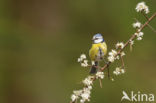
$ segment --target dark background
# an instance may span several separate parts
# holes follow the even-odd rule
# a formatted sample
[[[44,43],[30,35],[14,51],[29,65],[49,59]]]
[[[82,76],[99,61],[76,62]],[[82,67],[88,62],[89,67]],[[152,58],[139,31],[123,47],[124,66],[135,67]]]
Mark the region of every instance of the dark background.
[[[82,87],[81,81],[87,76],[89,70],[83,68],[77,63],[77,59],[82,52],[88,55],[88,51],[91,46],[92,40],[91,42],[92,36],[96,33],[102,33],[108,46],[108,50],[111,50],[118,41],[122,41],[124,42],[136,31],[132,27],[132,23],[135,22],[134,17],[144,23],[146,19],[140,14],[135,11],[136,4],[141,0],[0,0],[0,103],[69,103],[71,94],[74,89],[81,89]],[[145,93],[147,94],[151,93],[156,94],[156,33],[152,32],[148,27],[143,30],[145,34],[142,41],[136,41],[132,52],[129,51],[129,47],[125,50],[126,54],[124,58],[126,67],[126,74],[114,78],[114,83],[107,78],[103,80],[103,88],[101,89],[98,82],[95,83],[91,96],[91,103],[104,103],[106,102],[111,103],[113,102],[120,103],[122,95],[122,89],[130,93],[130,91]],[[156,11],[156,0],[145,0],[150,10],[149,17]],[[122,64],[119,62],[111,66],[111,73],[116,67]],[[150,24],[156,29],[156,17]]]

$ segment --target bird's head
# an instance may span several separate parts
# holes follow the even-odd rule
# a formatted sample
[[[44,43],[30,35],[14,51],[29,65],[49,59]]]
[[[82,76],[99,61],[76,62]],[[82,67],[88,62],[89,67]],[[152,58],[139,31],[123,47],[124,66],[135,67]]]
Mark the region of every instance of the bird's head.
[[[98,33],[99,34],[96,34],[94,35],[92,41],[93,39],[93,43],[99,43],[104,42],[103,36],[102,35]]]

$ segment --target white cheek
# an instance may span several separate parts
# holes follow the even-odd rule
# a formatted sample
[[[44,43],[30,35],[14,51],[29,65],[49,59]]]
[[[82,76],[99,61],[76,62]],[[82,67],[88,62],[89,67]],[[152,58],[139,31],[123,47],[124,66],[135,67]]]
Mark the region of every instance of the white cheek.
[[[103,41],[103,39],[98,39],[93,41],[95,42],[93,43],[99,43]]]

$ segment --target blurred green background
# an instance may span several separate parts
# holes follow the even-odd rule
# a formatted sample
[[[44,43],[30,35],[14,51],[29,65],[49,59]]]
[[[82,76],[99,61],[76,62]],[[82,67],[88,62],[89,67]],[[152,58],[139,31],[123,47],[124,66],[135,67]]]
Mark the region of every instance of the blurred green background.
[[[92,40],[91,42],[92,36],[96,33],[102,33],[108,46],[108,50],[111,50],[118,41],[122,41],[124,42],[136,31],[131,27],[135,17],[143,23],[145,22],[145,18],[140,14],[135,12],[135,6],[141,0],[0,0],[0,103],[69,103],[71,94],[73,90],[82,88],[81,80],[82,80],[88,75],[89,69],[82,68],[78,62],[77,64],[77,59],[82,52],[88,55],[88,51],[91,46]],[[144,30],[145,35],[142,41],[136,41],[132,52],[129,51],[129,47],[125,50],[126,54],[124,58],[126,67],[126,74],[114,78],[114,82],[110,81],[107,77],[103,80],[103,88],[101,89],[98,82],[95,83],[91,96],[91,103],[113,103],[111,102],[120,103],[122,95],[122,89],[130,93],[130,91],[145,93],[151,93],[156,94],[156,34],[147,27]],[[156,11],[156,0],[145,0],[150,10],[149,17]],[[119,62],[111,66],[111,73],[116,67],[122,64]],[[156,29],[156,17],[150,24]]]

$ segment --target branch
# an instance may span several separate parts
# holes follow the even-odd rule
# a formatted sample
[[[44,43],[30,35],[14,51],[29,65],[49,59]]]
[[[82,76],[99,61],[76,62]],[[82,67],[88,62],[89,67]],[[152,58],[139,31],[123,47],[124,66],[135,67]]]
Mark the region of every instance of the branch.
[[[147,24],[148,27],[155,33],[156,33],[156,30],[149,24]],[[141,12],[144,17],[148,20],[149,20],[148,16],[143,12]]]
[[[135,33],[134,35],[133,33],[129,40],[125,43],[123,48],[120,49],[115,57],[119,55],[120,55],[121,52],[128,46],[129,42],[135,39],[136,37]],[[138,32],[142,30],[147,26],[148,26],[148,25],[156,16],[156,12],[142,25],[142,27],[138,30],[136,31]],[[111,62],[109,62],[103,66],[100,70],[100,71],[104,71],[106,68],[110,66]]]
[[[81,82],[84,84],[84,88],[80,90],[73,91],[73,93],[71,97],[72,101],[69,103],[76,103],[78,98],[79,100],[80,98],[80,102],[83,103],[86,101],[90,101],[90,96],[92,88],[93,82],[94,81],[97,79],[99,79],[100,85],[101,88],[102,86],[101,78],[102,80],[104,77],[104,72],[102,72],[106,69],[108,69],[108,76],[109,74],[109,68],[108,68],[115,60],[120,59],[121,59],[122,63],[122,68],[124,68],[124,62],[122,56],[124,55],[124,51],[123,51],[128,45],[132,46],[135,38],[137,38],[137,40],[141,40],[143,35],[143,32],[140,32],[147,26],[149,26],[149,24],[156,16],[156,12],[149,18],[145,15],[143,16],[145,16],[147,20],[142,26],[141,23],[136,23],[135,22],[134,27],[137,28],[135,33],[129,38],[125,44],[121,42],[116,44],[116,50],[111,50],[113,51],[109,52],[108,62],[103,67],[97,66],[97,68],[99,68],[98,72],[94,75],[90,75]],[[78,58],[78,62],[80,62],[82,67],[89,67],[92,65],[88,65],[88,60],[86,60],[86,56],[87,55],[83,54]],[[147,15],[148,11],[149,13],[148,6],[146,6],[144,2],[142,2],[137,5],[136,10],[138,12],[144,11]],[[117,66],[116,71],[112,72],[117,75],[123,73],[124,73],[124,69],[121,69],[118,67]],[[113,78],[112,79],[113,81]]]

